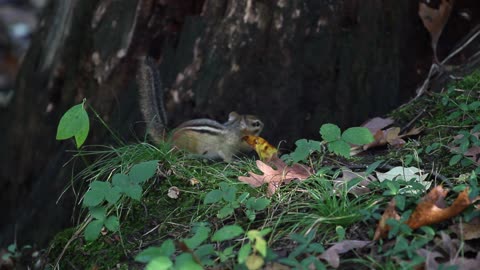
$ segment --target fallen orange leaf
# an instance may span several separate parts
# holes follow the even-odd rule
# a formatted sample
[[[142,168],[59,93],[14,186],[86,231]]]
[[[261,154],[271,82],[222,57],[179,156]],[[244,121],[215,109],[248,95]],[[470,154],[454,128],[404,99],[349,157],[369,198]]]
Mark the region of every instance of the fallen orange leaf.
[[[421,202],[417,206],[414,211],[405,224],[409,226],[412,229],[416,229],[424,226],[438,223],[456,216],[459,214],[474,202],[480,199],[479,196],[473,200],[469,200],[468,189],[466,189],[460,193],[450,207],[446,207],[444,199],[448,192],[448,191],[441,186],[437,186],[431,190],[428,194],[423,197]],[[387,236],[390,227],[385,223],[390,217],[399,221],[400,217],[395,209],[395,202],[393,198],[389,203],[377,226],[374,236],[374,240],[378,240]]]
[[[396,204],[394,199],[392,199],[388,204],[388,205],[380,220],[375,232],[373,240],[375,241],[386,237],[390,228],[391,227],[386,224],[387,220],[391,218],[392,219],[399,220],[400,218],[399,214],[396,212],[395,208]]]
[[[441,186],[437,186],[430,191],[417,206],[407,222],[406,223],[410,228],[415,229],[428,225],[435,224],[456,216],[473,203],[469,198],[468,189],[466,189],[460,193],[450,207],[446,207],[442,206],[443,200],[448,192],[448,191]]]
[[[263,162],[259,160],[256,161],[257,166],[263,173],[263,175],[259,175],[252,172],[248,172],[250,176],[238,176],[239,181],[250,184],[253,187],[259,187],[264,184],[268,184],[267,192],[267,196],[270,196],[274,194],[281,184],[286,184],[290,183],[293,179],[303,180],[309,177],[312,173],[310,168],[299,164],[295,164],[291,166],[289,166],[280,159],[277,155],[273,155],[268,163],[268,164]],[[271,166],[273,165],[276,169]]]
[[[244,136],[242,139],[250,146],[256,151],[262,161],[266,161],[270,160],[273,156],[273,155],[277,154],[278,150],[267,141],[261,137],[256,136],[252,136],[248,135],[250,136]]]

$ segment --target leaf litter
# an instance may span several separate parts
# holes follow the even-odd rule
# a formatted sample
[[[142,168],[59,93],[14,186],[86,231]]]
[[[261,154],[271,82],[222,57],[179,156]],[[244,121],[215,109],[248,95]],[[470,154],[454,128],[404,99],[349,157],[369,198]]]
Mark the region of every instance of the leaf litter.
[[[423,226],[425,226],[439,223],[454,217],[460,214],[469,206],[479,199],[478,197],[472,200],[469,198],[468,189],[466,189],[459,193],[457,197],[451,205],[447,207],[444,199],[449,191],[441,186],[436,186],[427,194],[421,200],[405,224],[412,229],[417,229]],[[377,226],[377,228],[374,236],[374,240],[378,240],[386,237],[390,228],[387,224],[386,221],[391,218],[397,220],[401,219],[395,208],[395,201],[393,198],[389,203]]]
[[[376,117],[367,121],[360,126],[362,127],[366,127],[372,134],[374,138],[374,141],[368,144],[361,146],[355,146],[351,147],[351,156],[356,155],[368,149],[389,145],[395,147],[402,147],[406,143],[404,139],[405,137],[414,136],[419,134],[423,131],[422,127],[411,128],[408,132],[400,135],[401,131],[400,127],[389,127],[395,122],[390,118],[386,118]]]
[[[274,155],[267,163],[257,160],[256,164],[258,168],[264,174],[256,174],[252,172],[248,172],[250,176],[239,176],[237,180],[248,184],[253,187],[259,187],[264,184],[268,184],[267,191],[267,196],[272,196],[281,185],[287,184],[294,180],[306,180],[312,173],[312,169],[306,166],[297,163],[289,166],[276,155]]]

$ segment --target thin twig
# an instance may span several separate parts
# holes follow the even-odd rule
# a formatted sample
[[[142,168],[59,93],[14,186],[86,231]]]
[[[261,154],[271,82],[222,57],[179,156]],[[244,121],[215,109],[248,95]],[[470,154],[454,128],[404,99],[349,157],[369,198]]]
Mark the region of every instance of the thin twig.
[[[426,90],[434,73],[434,71],[439,71],[439,75],[443,74],[446,70],[442,67],[446,62],[452,58],[466,47],[476,38],[480,35],[480,30],[477,30],[473,35],[464,42],[455,50],[446,57],[440,64],[442,66],[438,66],[436,63],[432,63],[430,70],[425,80],[421,86],[416,90],[417,94],[415,98],[412,100],[415,100],[425,93]]]
[[[411,100],[413,101],[417,99],[421,96],[423,95],[423,94],[426,90],[429,84],[430,80],[434,73],[435,72],[437,71],[438,67],[438,65],[434,63],[432,63],[428,74],[426,78],[421,87],[420,87],[416,90],[417,94],[415,98]]]
[[[71,267],[73,268],[71,269],[77,270],[78,268],[74,266],[72,262],[70,260],[66,260],[67,262],[70,266]]]
[[[92,217],[88,217],[82,225],[67,242],[62,251],[55,261],[55,269],[60,269],[59,267],[59,263],[61,259],[65,253],[70,244],[79,237],[80,234],[86,227],[90,222],[92,219]]]
[[[446,184],[451,188],[453,188],[454,187],[451,181],[446,177],[438,173],[433,171],[433,167],[432,170],[430,173],[435,179],[436,180],[437,178],[441,180],[442,182]]]
[[[422,117],[422,116],[426,111],[426,109],[424,108],[409,122],[400,130],[399,134],[402,134],[408,130],[416,121]]]
[[[474,126],[472,125],[456,126],[452,125],[436,125],[438,126],[430,127],[427,129],[429,130],[441,128],[460,128],[458,129],[470,128]]]
[[[142,235],[142,237],[145,237],[146,236],[155,230],[159,227],[160,227],[161,224],[156,225],[154,228],[153,228]]]
[[[480,91],[470,90],[458,89],[454,89],[455,92],[465,93],[466,92],[470,93],[472,92],[478,95],[479,93],[480,95]]]
[[[476,32],[467,40],[454,51],[447,56],[441,63],[442,65],[444,64],[454,56],[457,54],[470,44],[476,37],[480,35],[480,29]]]

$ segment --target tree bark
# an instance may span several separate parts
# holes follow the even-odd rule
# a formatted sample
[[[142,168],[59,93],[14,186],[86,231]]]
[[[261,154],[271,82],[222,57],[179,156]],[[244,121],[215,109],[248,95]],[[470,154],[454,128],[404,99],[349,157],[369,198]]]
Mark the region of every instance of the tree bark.
[[[89,104],[124,141],[142,138],[144,133],[138,106],[134,73],[138,55],[149,54],[161,59],[160,71],[169,93],[166,97],[167,110],[174,125],[194,117],[207,117],[224,121],[231,110],[258,115],[266,123],[264,135],[272,144],[285,139],[288,145],[301,138],[319,138],[318,131],[322,123],[331,122],[344,126],[357,125],[369,117],[383,114],[413,96],[415,88],[428,71],[431,60],[430,40],[417,15],[418,3],[410,1],[345,0],[341,1],[307,0],[205,0],[118,0],[53,1],[43,14],[43,24],[34,37],[18,77],[14,102],[0,116],[0,124],[5,130],[0,137],[6,148],[0,153],[0,210],[3,214],[0,220],[0,246],[13,242],[15,231],[19,242],[35,242],[43,245],[59,229],[72,224],[71,216],[76,199],[69,190],[57,204],[57,199],[76,172],[84,166],[81,161],[67,163],[72,157],[73,142],[55,140],[56,128],[60,118],[67,109],[87,98]],[[93,117],[87,145],[115,144],[110,133]]]

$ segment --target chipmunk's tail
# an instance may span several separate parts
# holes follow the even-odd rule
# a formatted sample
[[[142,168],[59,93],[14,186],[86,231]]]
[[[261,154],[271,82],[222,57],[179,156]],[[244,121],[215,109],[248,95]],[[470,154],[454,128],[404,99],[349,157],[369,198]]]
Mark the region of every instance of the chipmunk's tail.
[[[137,74],[137,81],[139,89],[140,107],[147,125],[147,129],[149,134],[156,143],[164,140],[167,123],[167,118],[164,106],[163,88],[156,62],[152,58],[148,57],[141,58]]]

